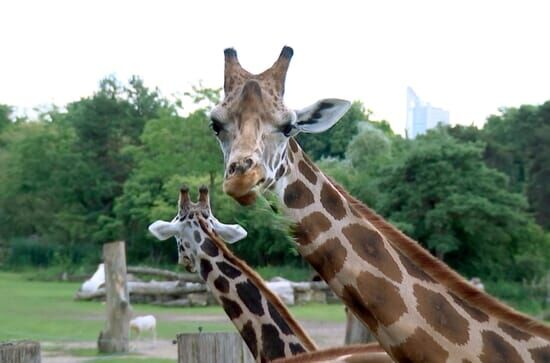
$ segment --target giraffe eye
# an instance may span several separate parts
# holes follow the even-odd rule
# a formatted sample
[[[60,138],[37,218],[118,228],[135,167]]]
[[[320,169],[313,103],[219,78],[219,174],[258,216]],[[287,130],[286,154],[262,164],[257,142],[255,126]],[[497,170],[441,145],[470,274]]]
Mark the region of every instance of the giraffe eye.
[[[294,126],[290,123],[284,124],[286,125],[281,126],[280,130],[286,137],[290,137],[291,134],[294,128]]]
[[[212,118],[211,121],[210,126],[214,132],[217,137],[219,134],[223,129],[223,127],[220,121],[217,120]]]

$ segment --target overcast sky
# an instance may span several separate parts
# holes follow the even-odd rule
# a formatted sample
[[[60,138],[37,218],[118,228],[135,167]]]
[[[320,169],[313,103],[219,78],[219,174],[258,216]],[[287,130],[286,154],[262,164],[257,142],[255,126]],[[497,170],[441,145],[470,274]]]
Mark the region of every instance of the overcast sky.
[[[388,119],[395,131],[402,133],[405,126],[405,88],[410,85],[422,99],[450,111],[451,123],[482,124],[485,118],[503,106],[518,106],[525,103],[538,104],[550,99],[550,2],[546,1],[299,1],[98,1],[44,1],[2,0],[0,4],[0,102],[25,109],[50,103],[62,105],[94,93],[102,76],[113,74],[125,81],[133,74],[141,76],[149,86],[158,86],[164,95],[183,93],[202,80],[205,86],[222,87],[223,78],[223,49],[231,46],[237,49],[241,64],[251,72],[261,72],[273,63],[284,44],[293,47],[295,52],[287,77],[286,100],[289,107],[302,108],[322,97],[333,97],[360,100],[379,118]]]

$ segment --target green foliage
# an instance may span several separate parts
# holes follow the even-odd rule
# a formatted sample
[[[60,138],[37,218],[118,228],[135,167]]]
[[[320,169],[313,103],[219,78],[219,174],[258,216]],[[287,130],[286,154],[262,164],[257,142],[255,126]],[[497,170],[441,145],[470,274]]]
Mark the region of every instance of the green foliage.
[[[182,101],[169,102],[156,90],[147,88],[141,79],[133,76],[126,85],[111,76],[101,81],[97,93],[69,104],[64,110],[51,106],[40,113],[36,120],[14,119],[11,106],[0,105],[0,240],[5,258],[1,263],[9,267],[25,265],[71,268],[96,264],[100,260],[101,243],[117,239],[126,239],[129,263],[174,264],[177,258],[174,240],[160,243],[149,235],[146,227],[156,219],[171,219],[175,214],[179,187],[185,182],[195,192],[201,184],[209,185],[214,213],[224,222],[241,224],[248,230],[248,238],[230,247],[252,265],[284,265],[300,269],[304,267],[289,234],[289,221],[272,211],[279,207],[275,201],[261,198],[251,207],[241,207],[222,192],[223,166],[222,155],[208,125],[207,111],[219,100],[220,90],[199,86],[184,94],[197,110],[182,116]],[[355,102],[340,122],[324,134],[298,135],[299,142],[326,173],[337,180],[352,194],[389,218],[393,223],[463,274],[493,280],[534,281],[550,270],[550,182],[550,101],[542,105],[505,109],[491,117],[483,129],[467,126],[440,128],[414,140],[406,140],[393,134],[387,122],[370,120],[371,115],[360,102]]]
[[[390,220],[409,224],[411,236],[423,243],[438,256],[467,276],[481,276],[491,278],[506,276],[512,279],[531,278],[545,272],[548,267],[548,241],[526,212],[527,204],[524,198],[519,194],[509,192],[506,187],[506,179],[504,175],[486,166],[482,157],[483,145],[478,143],[462,143],[447,134],[446,129],[437,129],[416,140],[412,148],[383,173],[379,186],[379,190],[390,190],[379,203],[380,209]],[[520,271],[513,268],[521,259],[528,259],[532,265],[530,269]],[[536,262],[536,250],[545,261]]]
[[[0,133],[10,125],[12,121],[11,120],[12,107],[6,105],[0,104]]]

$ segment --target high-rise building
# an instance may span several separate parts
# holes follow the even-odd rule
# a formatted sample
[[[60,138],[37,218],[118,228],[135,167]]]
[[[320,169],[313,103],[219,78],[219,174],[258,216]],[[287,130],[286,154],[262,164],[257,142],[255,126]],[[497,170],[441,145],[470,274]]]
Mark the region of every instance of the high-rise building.
[[[428,130],[435,127],[440,123],[445,125],[449,125],[449,112],[440,108],[434,107],[431,104],[423,102],[416,94],[411,87],[407,87],[407,116],[406,125],[407,137],[413,139],[418,135],[423,134]]]

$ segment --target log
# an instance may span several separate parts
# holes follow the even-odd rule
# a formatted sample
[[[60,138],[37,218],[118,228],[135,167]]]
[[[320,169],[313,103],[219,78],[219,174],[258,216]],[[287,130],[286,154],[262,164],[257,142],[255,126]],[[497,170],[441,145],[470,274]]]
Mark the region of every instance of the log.
[[[226,333],[189,333],[177,335],[178,351],[178,362],[181,363],[195,362],[200,363],[223,363],[227,362],[244,363],[251,363],[255,361],[250,351],[238,333],[232,332]]]
[[[98,350],[102,353],[125,353],[129,351],[129,324],[131,312],[129,296],[127,284],[126,273],[125,243],[121,241],[104,244],[103,249],[103,254],[105,265],[105,282],[107,294],[106,303],[106,322],[104,330],[100,334],[98,338]]]
[[[188,282],[204,282],[198,274],[188,273],[179,273],[167,270],[141,266],[127,266],[127,272],[137,274],[144,274],[163,277],[174,280],[178,280]]]
[[[41,351],[39,342],[33,341],[29,341],[23,340],[25,341],[0,342],[0,363],[41,363]]]
[[[367,343],[375,340],[376,339],[365,324],[361,321],[347,308],[346,309],[347,320],[346,329],[345,340],[344,344],[346,345]]]
[[[180,295],[207,291],[205,284],[191,283],[182,283],[179,281],[164,281],[142,282],[131,282],[133,281],[127,283],[129,294],[158,295]],[[75,294],[75,300],[91,300],[101,298],[105,296],[105,288],[101,287],[96,291],[92,293],[80,291]]]

